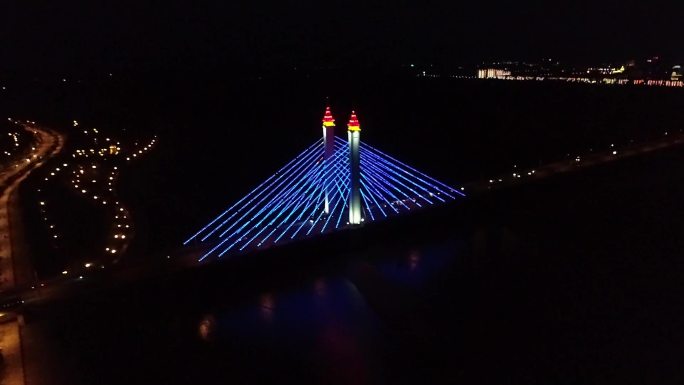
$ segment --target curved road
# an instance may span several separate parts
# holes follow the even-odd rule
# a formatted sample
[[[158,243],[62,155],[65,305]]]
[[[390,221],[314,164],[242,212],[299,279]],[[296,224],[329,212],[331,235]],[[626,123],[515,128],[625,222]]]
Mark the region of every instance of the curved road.
[[[9,290],[26,278],[17,274],[15,266],[18,262],[14,260],[13,246],[18,242],[12,242],[12,236],[16,233],[11,227],[14,218],[10,217],[10,211],[14,210],[16,202],[12,195],[17,189],[22,181],[27,178],[33,170],[39,168],[48,159],[59,153],[63,147],[64,140],[63,136],[51,130],[25,125],[24,129],[35,134],[36,140],[35,150],[17,160],[10,169],[0,173],[0,188],[2,188],[2,195],[0,195],[0,291]]]
[[[56,155],[63,149],[64,137],[58,133],[51,130],[40,128],[34,126],[24,125],[24,129],[34,134],[35,144],[32,151],[22,154],[8,169],[0,171],[0,187],[1,191],[0,200],[0,292],[12,289],[18,284],[25,284],[32,279],[32,271],[30,262],[24,254],[22,259],[17,251],[23,240],[20,222],[20,215],[15,214],[17,205],[17,196],[16,192],[21,182],[27,178],[32,171],[40,167],[48,159]],[[9,385],[25,385],[24,366],[22,351],[20,321],[0,323],[0,347],[5,367],[2,379],[2,384]],[[0,322],[9,315],[0,312]]]

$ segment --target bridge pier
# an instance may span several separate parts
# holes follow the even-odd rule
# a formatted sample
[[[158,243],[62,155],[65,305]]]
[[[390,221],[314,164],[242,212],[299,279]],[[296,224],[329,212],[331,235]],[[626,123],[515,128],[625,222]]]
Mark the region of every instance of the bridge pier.
[[[360,182],[361,175],[360,166],[360,126],[354,110],[352,112],[348,126],[348,139],[350,154],[350,185],[349,208],[349,225],[360,225],[362,221],[362,210],[361,205]]]
[[[327,106],[323,120],[323,126],[324,154],[323,158],[324,166],[327,167],[334,154],[335,140],[335,132],[334,134],[335,124],[329,106]],[[323,181],[325,190],[324,207],[325,214],[329,214],[330,206],[331,187],[329,184],[330,176],[326,176]]]

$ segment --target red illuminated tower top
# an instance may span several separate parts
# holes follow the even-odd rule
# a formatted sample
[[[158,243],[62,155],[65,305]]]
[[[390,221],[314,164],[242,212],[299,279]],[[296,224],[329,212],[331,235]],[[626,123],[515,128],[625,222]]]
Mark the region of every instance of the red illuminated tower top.
[[[352,111],[350,119],[348,125],[348,131],[361,131],[358,119],[355,113],[355,111]]]
[[[329,106],[327,106],[325,112],[323,119],[323,126],[329,127],[331,126],[335,126],[334,120]]]

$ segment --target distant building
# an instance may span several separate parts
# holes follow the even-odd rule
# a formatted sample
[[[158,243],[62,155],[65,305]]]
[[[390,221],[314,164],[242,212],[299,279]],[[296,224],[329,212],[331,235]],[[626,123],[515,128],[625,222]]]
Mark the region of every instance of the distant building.
[[[589,75],[607,75],[612,73],[613,69],[614,68],[608,67],[591,67],[587,68],[586,73]]]
[[[674,81],[684,80],[684,70],[681,65],[676,65],[672,67],[671,80]]]
[[[478,69],[478,78],[483,79],[499,79],[506,78],[511,76],[511,71],[503,69],[488,68],[486,69]]]

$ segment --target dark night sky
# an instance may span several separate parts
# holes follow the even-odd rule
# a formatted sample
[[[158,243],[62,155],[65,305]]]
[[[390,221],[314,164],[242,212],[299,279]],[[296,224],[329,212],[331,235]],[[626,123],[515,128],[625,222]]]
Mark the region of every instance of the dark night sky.
[[[1,6],[0,21],[0,69],[11,70],[76,71],[89,69],[152,68],[161,66],[202,68],[206,66],[248,68],[274,68],[317,65],[362,66],[383,63],[431,62],[449,64],[493,58],[531,59],[550,56],[573,61],[625,59],[655,54],[678,58],[684,56],[681,30],[684,6],[681,0],[634,1],[616,0],[545,2],[531,0],[450,1],[424,1],[413,4],[405,1],[354,3],[322,1],[275,2],[254,1],[241,3],[230,1],[105,1],[5,0]]]

